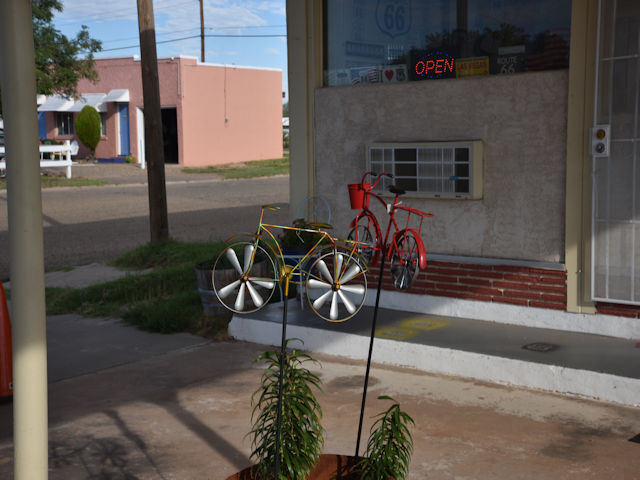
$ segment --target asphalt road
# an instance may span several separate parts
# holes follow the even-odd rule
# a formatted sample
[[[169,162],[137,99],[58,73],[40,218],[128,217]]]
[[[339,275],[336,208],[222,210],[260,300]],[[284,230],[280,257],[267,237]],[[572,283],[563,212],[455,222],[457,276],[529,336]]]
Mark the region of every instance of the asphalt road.
[[[146,184],[139,183],[96,187],[43,189],[43,214],[45,265],[45,271],[109,260],[125,251],[149,241],[148,196]],[[167,181],[167,196],[170,236],[180,241],[207,241],[224,239],[236,233],[255,231],[261,204],[276,204],[283,208],[271,217],[274,223],[288,222],[289,176],[279,176],[246,180],[226,180]],[[0,191],[0,252],[6,252],[0,256],[0,282],[9,280],[9,259],[7,204],[7,191]]]

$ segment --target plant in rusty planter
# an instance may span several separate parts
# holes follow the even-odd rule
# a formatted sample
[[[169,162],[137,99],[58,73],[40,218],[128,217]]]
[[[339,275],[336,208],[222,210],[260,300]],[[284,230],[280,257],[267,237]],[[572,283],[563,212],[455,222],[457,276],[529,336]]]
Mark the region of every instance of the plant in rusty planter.
[[[281,432],[280,445],[277,446],[278,403],[281,351],[271,351],[261,354],[256,361],[265,361],[267,366],[262,378],[260,386],[253,395],[252,429],[248,435],[252,436],[252,456],[258,463],[252,467],[251,473],[255,479],[272,479],[276,458],[279,462],[279,480],[301,480],[306,478],[319,460],[324,442],[323,429],[320,423],[322,413],[320,405],[312,390],[321,390],[321,380],[303,365],[308,362],[319,363],[298,349],[286,351],[283,364],[282,387]]]
[[[252,430],[246,435],[252,438],[252,457],[257,463],[232,476],[227,480],[273,480],[276,458],[279,464],[277,480],[404,480],[407,475],[413,449],[413,443],[410,428],[415,422],[390,396],[379,396],[379,400],[389,400],[394,403],[385,411],[379,414],[370,431],[365,457],[321,454],[324,441],[324,430],[321,425],[322,410],[313,391],[322,391],[320,378],[305,367],[305,363],[319,364],[313,358],[297,349],[286,350],[283,369],[281,425],[281,438],[278,446],[278,400],[281,351],[267,351],[255,360],[267,362],[259,388],[253,393]],[[287,339],[286,346],[295,339]]]
[[[413,450],[413,441],[410,430],[410,426],[414,425],[414,421],[406,412],[402,411],[399,404],[392,398],[388,396],[378,396],[382,400],[389,400],[394,402],[386,411],[379,414],[377,419],[371,428],[366,451],[366,456],[360,460],[355,469],[360,475],[362,480],[376,480],[392,478],[403,480],[407,475]]]

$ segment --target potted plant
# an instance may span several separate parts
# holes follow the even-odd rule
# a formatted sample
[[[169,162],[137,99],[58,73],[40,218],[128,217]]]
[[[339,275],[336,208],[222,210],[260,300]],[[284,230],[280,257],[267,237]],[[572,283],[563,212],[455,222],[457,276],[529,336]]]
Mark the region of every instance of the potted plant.
[[[390,478],[401,480],[405,478],[408,472],[410,462],[413,451],[413,441],[410,431],[410,426],[414,425],[414,421],[406,412],[402,411],[399,404],[392,398],[388,396],[378,396],[379,400],[389,400],[394,402],[386,411],[379,414],[376,422],[372,425],[366,451],[366,456],[360,460],[355,469],[359,473],[361,480],[376,480]]]
[[[319,459],[324,442],[324,431],[320,422],[322,410],[313,390],[320,390],[321,379],[305,367],[305,363],[318,363],[314,359],[297,349],[286,351],[283,366],[283,376],[280,451],[280,474],[285,479],[306,478]],[[274,470],[276,456],[277,414],[281,353],[276,351],[262,353],[256,361],[265,361],[267,366],[262,378],[260,386],[253,395],[252,402],[254,406],[252,414],[253,427],[249,434],[253,437],[252,444],[253,450],[251,455],[258,461],[251,471],[256,478],[268,478]]]
[[[409,427],[414,424],[412,418],[401,410],[397,402],[380,414],[372,427],[365,458],[343,455],[321,454],[324,441],[324,430],[320,423],[322,411],[314,391],[321,391],[321,379],[306,368],[305,364],[319,362],[296,348],[286,352],[284,364],[281,421],[281,438],[279,456],[279,480],[403,480],[407,473],[412,452],[413,444]],[[226,480],[273,480],[275,470],[280,357],[280,351],[270,351],[260,355],[256,361],[265,361],[267,365],[259,387],[253,395],[252,428],[248,435],[252,438],[252,457],[258,463],[231,476]],[[388,396],[377,397],[386,400],[394,400]]]
[[[322,238],[322,234],[309,231],[303,231],[292,229],[284,229],[278,238],[279,242],[284,254],[293,254],[304,255]],[[318,230],[309,223],[303,218],[298,218],[293,221],[292,226],[297,229],[314,230]]]
[[[318,229],[309,223],[303,218],[298,218],[291,224],[297,229],[303,229],[308,231],[303,231],[292,229],[283,229],[278,238],[278,242],[280,246],[285,264],[294,267],[299,266],[292,276],[292,280],[296,283],[301,283],[305,281],[305,276],[311,264],[311,258],[306,259],[304,263],[298,265],[304,257],[317,243],[323,239],[323,234],[319,232],[309,231]]]

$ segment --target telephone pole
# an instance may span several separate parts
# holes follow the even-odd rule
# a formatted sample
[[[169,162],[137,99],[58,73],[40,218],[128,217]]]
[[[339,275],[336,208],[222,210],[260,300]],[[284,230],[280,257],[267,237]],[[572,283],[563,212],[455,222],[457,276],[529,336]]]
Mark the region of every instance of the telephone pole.
[[[203,0],[199,0],[200,8],[200,16],[201,38],[201,62],[205,64],[205,45],[204,24],[203,2]]]
[[[145,155],[147,162],[148,190],[150,218],[150,238],[152,242],[168,241],[169,237],[163,143],[158,72],[153,5],[152,0],[137,0],[141,58],[141,66],[144,110],[145,146]]]

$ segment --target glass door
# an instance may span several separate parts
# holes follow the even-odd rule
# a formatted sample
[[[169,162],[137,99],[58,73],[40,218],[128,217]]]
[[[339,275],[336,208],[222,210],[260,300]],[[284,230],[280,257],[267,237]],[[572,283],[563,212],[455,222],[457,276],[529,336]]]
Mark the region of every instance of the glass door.
[[[599,0],[599,22],[594,121],[601,133],[607,132],[608,148],[594,146],[592,150],[593,160],[593,205],[592,296],[594,300],[633,304],[640,304],[640,120],[639,116],[640,98],[640,0]]]

